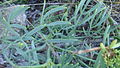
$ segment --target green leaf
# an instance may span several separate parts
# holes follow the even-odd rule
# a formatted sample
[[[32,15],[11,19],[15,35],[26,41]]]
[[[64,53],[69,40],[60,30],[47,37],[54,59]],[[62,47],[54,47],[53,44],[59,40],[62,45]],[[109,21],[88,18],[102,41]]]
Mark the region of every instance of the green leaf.
[[[106,39],[107,39],[109,35],[110,26],[109,24],[106,28],[103,38],[103,43],[105,44],[106,43]]]
[[[22,25],[18,24],[12,24],[9,26],[14,27],[20,29],[26,30],[26,27]]]
[[[109,47],[111,48],[115,46],[117,42],[117,40],[116,40],[112,41],[112,42]]]
[[[94,28],[101,25],[103,23],[109,18],[109,14],[108,14],[109,12],[108,12],[108,8],[104,8],[105,9],[105,11],[103,11],[103,13],[102,13],[102,17],[100,18],[100,21],[95,26],[93,26]],[[103,10],[103,9],[102,10]]]
[[[32,51],[33,58],[36,63],[39,63],[37,52],[38,51]],[[32,44],[31,48],[32,46],[32,49],[36,49],[34,41],[32,41],[31,46]]]
[[[103,52],[101,51],[100,51],[96,60],[93,68],[106,68],[106,64],[103,57],[102,56]]]
[[[103,54],[106,50],[105,45],[102,43],[100,43],[100,46],[103,52]]]
[[[59,6],[50,10],[44,15],[44,19],[47,19],[45,18],[52,14],[58,11],[66,9],[68,7],[61,6]]]
[[[1,23],[2,21],[3,23],[3,16],[1,12],[0,13],[0,25]]]
[[[78,12],[83,9],[81,8],[83,7],[85,2],[87,1],[85,0],[81,0],[81,1],[75,11],[75,16],[77,16]]]
[[[66,21],[55,21],[57,22],[52,22],[52,23],[45,25],[48,26],[53,26],[60,25],[71,24],[70,22]]]
[[[50,42],[55,43],[61,43],[61,42],[65,43],[69,43],[79,41],[76,39],[50,39],[46,41]]]
[[[53,22],[49,24],[40,25],[34,28],[34,29],[24,35],[30,36],[39,31],[45,27],[48,26],[52,26],[61,25],[70,24],[70,22],[66,21],[55,21],[57,22]]]
[[[120,43],[118,43],[113,46],[112,47],[112,48],[116,48],[120,47]]]
[[[117,22],[111,17],[109,17],[108,20],[110,24],[117,24]]]
[[[39,31],[45,27],[45,25],[40,25],[34,28],[34,29],[24,35],[30,36]]]
[[[101,4],[97,3],[99,4],[97,4],[94,6],[88,11],[83,13],[83,14],[87,14],[92,12],[97,9],[97,8],[101,6]]]

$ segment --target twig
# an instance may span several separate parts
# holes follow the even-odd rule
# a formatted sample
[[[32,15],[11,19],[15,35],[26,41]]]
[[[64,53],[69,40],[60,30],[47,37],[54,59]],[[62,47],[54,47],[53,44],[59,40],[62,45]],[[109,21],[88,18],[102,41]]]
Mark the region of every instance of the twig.
[[[79,4],[77,3],[45,3],[47,5],[57,5],[68,4]],[[38,3],[36,4],[25,4],[28,5],[43,5],[44,3]]]
[[[114,4],[120,4],[120,2],[111,2]],[[103,1],[106,3],[111,3],[108,1]]]
[[[97,47],[93,48],[85,50],[81,50],[72,52],[74,54],[78,54],[87,53],[92,51],[101,50],[101,48],[100,47]],[[107,49],[110,47],[105,47]]]

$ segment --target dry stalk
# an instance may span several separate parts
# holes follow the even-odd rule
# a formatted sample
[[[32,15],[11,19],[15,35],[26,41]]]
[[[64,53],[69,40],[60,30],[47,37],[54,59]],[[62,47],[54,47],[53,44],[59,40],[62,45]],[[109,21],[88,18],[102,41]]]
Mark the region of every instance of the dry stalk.
[[[81,50],[72,52],[74,54],[79,54],[86,53],[98,50],[102,50],[101,49],[100,47],[97,47],[93,48],[85,50]],[[109,49],[109,47],[104,47],[107,49]]]

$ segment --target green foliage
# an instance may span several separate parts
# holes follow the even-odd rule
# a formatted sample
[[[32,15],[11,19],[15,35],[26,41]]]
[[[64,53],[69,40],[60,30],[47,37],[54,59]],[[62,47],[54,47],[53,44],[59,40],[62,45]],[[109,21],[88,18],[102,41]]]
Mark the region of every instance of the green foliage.
[[[26,10],[31,7],[21,5],[18,7],[14,8],[15,11],[13,11],[9,14],[7,18],[4,17],[0,11],[0,15],[1,13],[0,20],[0,24],[2,23],[5,27],[3,28],[15,35],[13,36],[7,36],[0,38],[0,41],[2,41],[2,44],[6,44],[6,47],[2,49],[2,53],[4,56],[7,62],[16,68],[77,68],[84,67],[91,68],[89,67],[100,68],[105,68],[108,61],[112,61],[106,53],[109,52],[102,43],[101,47],[103,51],[101,51],[98,55],[98,52],[92,52],[89,54],[87,53],[79,55],[71,54],[71,52],[78,50],[89,49],[92,47],[90,43],[85,42],[85,44],[79,45],[80,42],[84,42],[86,38],[91,37],[89,38],[96,39],[103,38],[103,42],[104,44],[108,44],[110,43],[109,39],[111,38],[110,35],[112,32],[116,31],[117,27],[120,27],[118,26],[111,26],[111,21],[113,21],[113,19],[108,20],[110,16],[109,6],[108,8],[103,2],[97,2],[93,5],[91,5],[92,0],[80,0],[79,4],[74,6],[72,9],[69,5],[67,5],[47,6],[46,7],[46,2],[44,2],[42,13],[39,19],[34,22],[30,23],[30,25],[28,25],[28,30],[25,25],[21,25],[16,23],[11,23],[12,20],[21,14],[21,13],[26,11]],[[118,42],[116,45],[116,41],[115,41],[111,43],[110,48],[115,48],[120,46]],[[18,60],[24,60],[24,62],[20,65],[15,61]],[[14,29],[16,28],[24,32],[19,33]],[[111,64],[114,64],[114,62],[118,62],[120,61],[114,58],[115,59],[113,63]],[[97,58],[93,59],[97,54]],[[115,49],[115,54],[118,53]],[[10,54],[6,53],[10,51],[11,52]],[[103,60],[107,59],[106,60],[106,61]],[[4,33],[7,34],[9,33]]]
[[[106,62],[107,67],[115,68],[119,68],[120,66],[120,62],[119,64],[120,60],[120,50],[114,49],[115,50],[111,50],[108,52],[103,54],[105,62]]]
[[[120,43],[117,43],[117,40],[115,40],[113,41],[112,42],[108,48],[104,48],[106,47],[101,43],[101,51],[98,56],[97,59],[97,61],[95,61],[100,63],[96,63],[94,68],[106,68],[106,67],[109,68],[109,67],[112,68],[119,68],[120,66],[120,62],[119,64],[120,60],[119,57],[120,59],[120,50],[118,49],[114,49],[120,46]],[[99,65],[100,64],[102,65]],[[100,67],[98,67],[98,66],[99,66]],[[104,67],[102,67],[102,66],[103,66]]]

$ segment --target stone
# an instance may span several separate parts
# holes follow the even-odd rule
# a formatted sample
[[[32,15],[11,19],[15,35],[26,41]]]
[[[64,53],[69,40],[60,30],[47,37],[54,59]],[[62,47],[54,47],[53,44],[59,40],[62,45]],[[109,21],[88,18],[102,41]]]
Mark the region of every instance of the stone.
[[[26,14],[24,13],[22,13],[18,15],[14,20],[9,23],[12,24],[19,24],[23,26],[24,26],[28,25],[26,23]],[[2,7],[0,7],[0,12],[2,12],[2,16],[7,20],[7,17],[9,14],[10,13],[15,10],[13,9],[22,5],[13,5],[15,6],[6,7],[8,8]],[[1,38],[5,35],[11,36],[12,34],[9,32],[10,31],[5,28],[6,24],[5,26],[0,20],[0,38]],[[18,32],[19,32],[19,29],[13,28],[15,30]],[[7,33],[7,34],[6,35],[6,33]],[[9,33],[9,34],[8,35],[8,33]]]

